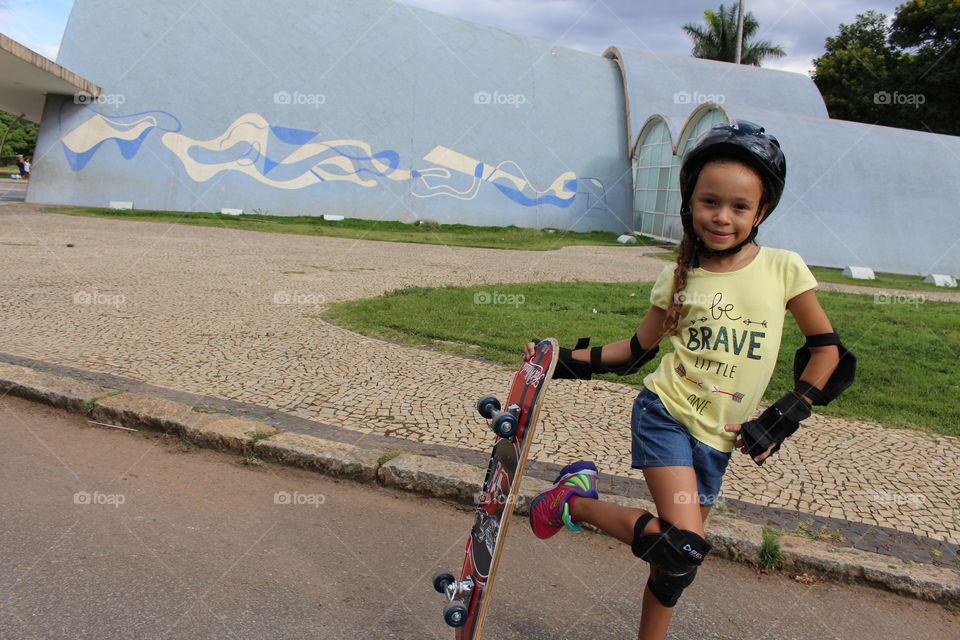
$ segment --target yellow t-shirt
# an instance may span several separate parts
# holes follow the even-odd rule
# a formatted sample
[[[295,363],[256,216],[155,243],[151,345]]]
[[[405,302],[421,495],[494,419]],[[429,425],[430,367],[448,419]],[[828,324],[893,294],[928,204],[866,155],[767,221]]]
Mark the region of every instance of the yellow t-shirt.
[[[664,356],[658,368],[643,379],[645,386],[658,395],[671,415],[687,427],[693,436],[707,445],[724,452],[733,451],[736,434],[724,431],[725,424],[745,422],[753,415],[773,373],[778,357],[787,302],[797,295],[817,286],[816,280],[799,255],[791,251],[761,247],[753,260],[743,268],[730,273],[716,273],[697,268],[690,270],[679,320],[679,334],[669,337],[675,351]],[[669,265],[661,272],[651,292],[651,304],[666,310],[672,289],[674,265]]]

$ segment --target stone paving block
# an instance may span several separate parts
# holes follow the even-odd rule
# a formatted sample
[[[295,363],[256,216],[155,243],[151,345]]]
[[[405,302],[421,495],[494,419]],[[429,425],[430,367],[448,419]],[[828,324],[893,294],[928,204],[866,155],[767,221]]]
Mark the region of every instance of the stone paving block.
[[[758,563],[762,544],[762,527],[745,521],[723,516],[710,516],[706,522],[706,538],[714,546],[710,555],[716,555],[730,560],[754,565]]]
[[[5,392],[76,413],[84,413],[84,407],[89,399],[107,394],[113,390],[88,382],[69,377],[46,373],[32,369],[0,362],[0,391]]]
[[[254,434],[260,432],[275,433],[276,429],[268,425],[223,414],[199,413],[190,405],[142,394],[128,392],[98,400],[89,414],[95,420],[133,428],[157,430],[186,437],[196,444],[222,450],[242,451]]]
[[[90,413],[91,418],[99,422],[110,423],[131,428],[155,430],[184,436],[188,426],[196,424],[199,414],[193,411],[189,405],[143,394],[127,392],[98,400],[94,405]]]
[[[791,536],[783,536],[780,540],[781,548],[785,561],[783,567],[788,570],[813,572],[827,575],[831,578],[852,583],[863,583],[884,588],[897,593],[935,602],[960,604],[960,571],[944,567],[907,561],[891,556],[877,554],[846,547],[835,547],[819,542]]]
[[[483,482],[486,470],[474,466],[457,463],[433,457],[408,454],[403,454],[390,460],[379,467],[377,477],[385,485],[438,497],[446,498],[465,504],[474,505]]]
[[[248,445],[251,437],[258,433],[277,433],[276,429],[266,424],[234,417],[213,414],[201,416],[196,424],[187,425],[183,435],[198,444],[218,449],[242,451],[244,447]]]
[[[355,446],[292,433],[281,433],[270,438],[258,441],[254,448],[255,452],[263,458],[318,471],[337,477],[347,477],[369,482],[376,482],[378,460],[383,452],[360,448]]]

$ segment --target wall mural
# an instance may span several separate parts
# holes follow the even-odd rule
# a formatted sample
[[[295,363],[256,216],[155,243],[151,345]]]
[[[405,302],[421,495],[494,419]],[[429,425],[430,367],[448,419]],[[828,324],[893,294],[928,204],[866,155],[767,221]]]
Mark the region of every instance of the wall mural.
[[[491,165],[441,145],[435,147],[423,157],[425,167],[411,170],[400,169],[400,155],[394,150],[375,151],[367,142],[352,139],[319,140],[319,132],[272,125],[258,113],[241,114],[221,135],[209,140],[194,139],[181,133],[182,125],[176,117],[164,111],[152,111],[124,116],[108,116],[92,110],[92,116],[63,135],[61,141],[67,160],[74,171],[82,171],[101,146],[112,140],[117,144],[123,158],[129,160],[135,157],[149,133],[155,129],[162,132],[160,141],[182,164],[188,176],[196,182],[205,182],[224,172],[240,172],[265,185],[280,189],[301,189],[325,182],[345,181],[364,187],[377,187],[381,180],[412,181],[411,194],[421,198],[446,196],[464,200],[475,199],[484,183],[491,185],[513,202],[528,207],[544,204],[567,209],[579,195],[584,197],[587,210],[607,211],[604,183],[596,178],[578,178],[572,170],[561,173],[545,190],[536,189],[517,163],[509,160]]]

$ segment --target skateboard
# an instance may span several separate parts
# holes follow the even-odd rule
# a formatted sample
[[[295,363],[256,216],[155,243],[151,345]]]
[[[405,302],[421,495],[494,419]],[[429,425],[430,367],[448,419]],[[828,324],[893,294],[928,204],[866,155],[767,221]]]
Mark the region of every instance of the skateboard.
[[[496,437],[482,488],[477,498],[473,524],[467,540],[463,566],[458,579],[449,573],[441,573],[434,578],[434,588],[446,596],[449,603],[444,612],[444,621],[455,629],[455,640],[475,640],[480,637],[489,602],[489,597],[512,514],[519,495],[519,488],[543,396],[556,365],[559,349],[556,339],[549,338],[539,342],[533,357],[524,361],[515,375],[507,397],[505,410],[497,398],[490,396],[480,398],[476,410],[487,420]]]

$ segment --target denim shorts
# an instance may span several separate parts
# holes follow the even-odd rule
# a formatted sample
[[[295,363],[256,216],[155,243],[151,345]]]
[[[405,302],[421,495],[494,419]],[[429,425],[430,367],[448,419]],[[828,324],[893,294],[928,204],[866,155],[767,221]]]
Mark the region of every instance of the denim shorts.
[[[716,504],[723,477],[731,456],[731,452],[721,452],[701,442],[692,436],[684,425],[671,416],[657,395],[645,387],[635,400],[631,420],[632,442],[632,467],[640,469],[647,467],[666,466],[688,466],[694,468],[697,481],[700,505],[711,506]]]

